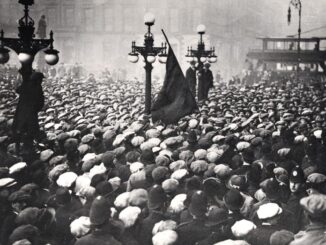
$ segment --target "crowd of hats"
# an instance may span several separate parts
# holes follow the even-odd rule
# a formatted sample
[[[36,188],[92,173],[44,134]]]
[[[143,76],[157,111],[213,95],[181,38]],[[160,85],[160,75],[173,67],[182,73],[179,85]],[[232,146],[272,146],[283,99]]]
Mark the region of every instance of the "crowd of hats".
[[[180,229],[199,218],[204,221],[205,229],[210,229],[213,235],[217,226],[223,225],[226,237],[202,244],[250,244],[248,238],[262,223],[286,214],[287,203],[290,195],[290,182],[300,183],[307,195],[297,202],[311,218],[326,218],[326,149],[324,144],[326,119],[326,91],[311,86],[287,82],[258,83],[250,87],[233,88],[217,87],[211,91],[208,100],[199,103],[199,111],[183,118],[175,125],[164,125],[160,122],[152,123],[150,118],[144,114],[143,83],[129,81],[100,81],[96,83],[80,80],[67,81],[63,78],[59,80],[44,79],[43,86],[45,98],[45,108],[39,115],[40,128],[44,134],[34,143],[38,155],[33,160],[17,154],[11,131],[17,95],[11,93],[0,99],[0,186],[1,218],[4,222],[0,224],[2,244],[71,244],[94,232],[94,228],[109,222],[113,227],[112,236],[123,244],[145,244],[137,230],[142,229],[143,220],[154,210],[163,213],[164,218],[152,225],[150,244],[159,245],[179,244],[184,237]],[[292,230],[281,227],[271,236],[270,244],[289,244],[295,237]],[[14,79],[8,74],[0,79],[0,90],[14,90]],[[239,213],[239,219],[230,219],[231,213]]]

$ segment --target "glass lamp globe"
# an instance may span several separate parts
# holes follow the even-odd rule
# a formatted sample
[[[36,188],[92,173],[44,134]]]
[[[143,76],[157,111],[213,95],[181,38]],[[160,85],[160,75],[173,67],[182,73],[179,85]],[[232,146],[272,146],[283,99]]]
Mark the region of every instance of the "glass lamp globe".
[[[210,63],[214,63],[217,62],[217,57],[215,56],[211,56],[213,57],[209,57],[209,61]]]
[[[204,63],[207,61],[207,57],[201,57],[200,60],[203,64]]]
[[[32,63],[34,59],[33,55],[32,55],[28,53],[22,52],[23,53],[19,53],[18,58],[21,64],[28,64]]]
[[[155,22],[155,16],[151,13],[146,13],[144,16],[144,23],[147,25],[153,25]]]
[[[148,55],[147,58],[147,62],[152,63],[154,63],[156,59],[157,58],[153,55]]]
[[[166,55],[162,55],[160,56],[159,57],[159,62],[163,64],[167,62],[167,56]]]
[[[186,61],[189,62],[193,61],[193,57],[189,56],[186,56]]]
[[[197,63],[198,62],[198,58],[197,57],[193,57],[192,60],[193,61]]]
[[[204,34],[206,30],[206,29],[205,25],[201,24],[199,26],[198,24],[196,31],[197,29],[197,33],[202,34]]]
[[[46,54],[45,56],[45,60],[48,65],[56,65],[58,63],[59,59],[59,58],[58,54]]]
[[[128,57],[128,61],[132,63],[137,63],[139,58],[137,54],[129,54]]]

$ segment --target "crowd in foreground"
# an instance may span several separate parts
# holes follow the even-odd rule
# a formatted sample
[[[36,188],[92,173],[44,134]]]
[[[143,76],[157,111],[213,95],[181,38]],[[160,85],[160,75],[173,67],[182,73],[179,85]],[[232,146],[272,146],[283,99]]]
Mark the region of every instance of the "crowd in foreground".
[[[16,76],[7,73],[0,78],[0,205],[0,244],[67,245],[73,244],[112,245],[232,245],[308,245],[326,244],[326,150],[325,146],[326,102],[325,83],[312,86],[308,83],[296,83],[291,77],[277,81],[262,81],[249,87],[233,87],[217,86],[210,91],[208,100],[199,102],[199,111],[183,118],[175,125],[153,124],[150,118],[144,115],[143,83],[130,81],[103,81],[68,79],[44,79],[43,84],[45,103],[39,115],[40,132],[33,144],[35,152],[25,151],[23,144],[18,151],[11,129],[18,95],[14,93]]]

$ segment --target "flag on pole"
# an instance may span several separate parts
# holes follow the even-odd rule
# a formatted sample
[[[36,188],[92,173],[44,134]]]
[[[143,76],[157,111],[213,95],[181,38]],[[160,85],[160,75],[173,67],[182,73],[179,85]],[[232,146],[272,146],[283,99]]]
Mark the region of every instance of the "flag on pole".
[[[170,124],[177,123],[179,119],[194,112],[198,107],[195,99],[190,89],[175,55],[167,38],[163,30],[162,30],[167,42],[169,47],[167,60],[166,65],[166,72],[164,82],[162,87],[156,98],[153,103],[151,110],[152,118],[154,122],[160,120],[166,124]]]

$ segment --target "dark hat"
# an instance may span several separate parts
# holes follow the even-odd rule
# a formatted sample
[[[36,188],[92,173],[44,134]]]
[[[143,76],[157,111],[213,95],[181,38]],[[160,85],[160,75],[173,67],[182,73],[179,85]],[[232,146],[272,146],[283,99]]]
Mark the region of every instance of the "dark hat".
[[[289,245],[291,241],[295,240],[294,239],[294,234],[291,232],[287,230],[281,230],[273,233],[270,238],[270,245]]]
[[[203,189],[207,196],[209,196],[213,197],[213,196],[222,194],[223,196],[225,193],[225,189],[226,191],[225,185],[221,183],[221,181],[217,178],[210,177],[210,178],[205,179],[203,182]]]
[[[242,155],[244,161],[251,164],[255,159],[254,153],[252,149],[251,148],[247,148],[243,150]]]
[[[146,165],[147,164],[151,164],[155,163],[155,156],[153,152],[151,151],[153,150],[146,150],[142,151],[140,159],[141,162]]]
[[[106,180],[105,176],[102,174],[98,174],[94,175],[91,179],[90,187],[91,186],[95,188],[100,182],[101,182]]]
[[[56,202],[61,205],[64,205],[70,202],[71,200],[71,195],[68,189],[63,187],[61,187],[57,189],[55,199],[56,197]]]
[[[103,181],[99,183],[95,186],[97,195],[105,196],[111,193],[112,193],[113,189],[112,184],[107,181]]]
[[[243,205],[244,201],[244,199],[239,190],[231,189],[226,193],[224,197],[224,201],[226,206],[229,210],[234,211],[240,210]]]
[[[136,151],[131,151],[127,153],[126,156],[126,161],[130,163],[132,163],[138,161],[139,157],[140,157],[140,153]]]
[[[31,195],[21,190],[19,190],[14,192],[9,196],[8,201],[12,203],[27,202],[31,200]]]
[[[25,239],[29,240],[32,244],[39,235],[39,233],[40,233],[38,228],[32,225],[28,224],[29,225],[23,225],[16,228],[11,234],[9,238],[9,243],[7,244],[12,244],[17,241],[19,241]]]
[[[38,220],[38,216],[41,210],[35,207],[28,207],[21,211],[16,218],[15,222],[19,225],[24,225],[29,224],[34,225],[36,224]]]
[[[256,146],[260,145],[263,141],[264,140],[260,137],[255,137],[255,138],[251,140],[251,145],[255,147]]]
[[[60,142],[65,142],[65,139],[66,141],[69,137],[69,134],[64,132],[65,133],[61,133],[57,136],[57,140]]]
[[[114,162],[113,164],[115,157],[115,156],[114,152],[108,151],[104,153],[103,152],[101,159],[104,164],[104,166],[110,168],[111,166],[111,169],[114,165]]]
[[[66,152],[73,152],[78,150],[78,140],[73,138],[70,138],[66,140],[64,144],[64,149],[65,147]]]
[[[305,180],[304,173],[301,167],[299,166],[295,166],[297,167],[294,167],[290,174],[289,179],[290,182],[299,183],[305,183]]]
[[[155,168],[152,172],[152,177],[154,181],[154,182],[159,184],[167,178],[169,174],[169,171],[167,167],[159,166]]]
[[[148,195],[148,208],[151,209],[157,209],[163,206],[167,199],[164,191],[162,187],[158,185],[155,185],[149,190]]]
[[[211,226],[217,225],[222,223],[226,221],[228,217],[228,213],[226,209],[220,208],[216,206],[211,206],[208,211],[206,225]]]
[[[207,210],[207,198],[204,192],[202,191],[197,191],[192,194],[192,195],[189,208],[190,213],[195,216],[203,216],[206,214]]]
[[[267,179],[262,182],[261,181],[260,187],[261,187],[263,191],[269,199],[274,200],[278,199],[280,190],[280,185],[278,181],[274,178],[269,178],[271,179]]]
[[[111,213],[110,205],[109,204],[105,198],[101,196],[98,196],[93,202],[90,209],[90,215],[89,213],[90,220],[93,225],[101,225],[105,223],[109,218]]]
[[[193,143],[197,142],[197,136],[195,131],[193,130],[191,130],[188,135],[187,140],[189,143]]]
[[[194,176],[192,177],[191,177],[187,179],[186,178],[186,182],[185,187],[187,191],[194,190],[200,190],[201,188],[201,182],[199,177],[195,176]]]

